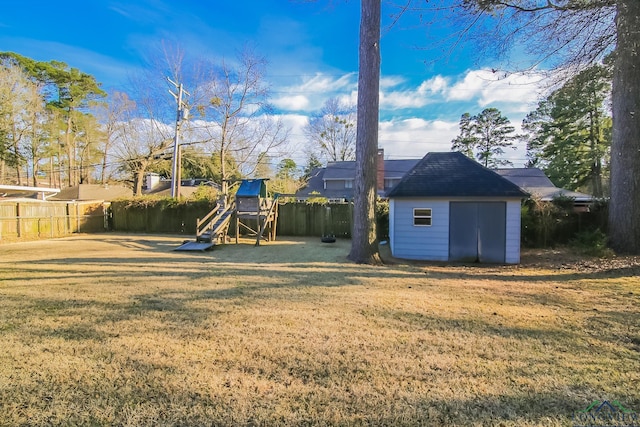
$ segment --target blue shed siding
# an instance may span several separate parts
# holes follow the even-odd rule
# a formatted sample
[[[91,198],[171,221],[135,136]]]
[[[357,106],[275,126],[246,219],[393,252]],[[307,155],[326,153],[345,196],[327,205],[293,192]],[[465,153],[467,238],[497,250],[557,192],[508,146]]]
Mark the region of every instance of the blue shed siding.
[[[507,201],[506,212],[506,243],[505,262],[509,264],[518,264],[520,260],[521,221],[521,202],[518,198],[517,200],[511,200]]]
[[[390,249],[394,257],[408,259],[413,259],[437,261],[447,261],[449,257],[449,208],[450,200],[438,199],[404,198],[390,199],[389,222]],[[521,199],[508,199],[506,203],[506,223],[505,262],[509,264],[516,264],[520,262],[521,216]],[[413,225],[413,208],[432,208],[432,225],[428,227]],[[455,198],[456,201],[506,201],[497,199]]]
[[[448,260],[449,244],[449,204],[448,200],[406,199],[392,199],[390,207],[390,243],[393,256],[400,258],[444,261]],[[432,210],[432,226],[413,226],[413,212],[414,208],[428,208]]]

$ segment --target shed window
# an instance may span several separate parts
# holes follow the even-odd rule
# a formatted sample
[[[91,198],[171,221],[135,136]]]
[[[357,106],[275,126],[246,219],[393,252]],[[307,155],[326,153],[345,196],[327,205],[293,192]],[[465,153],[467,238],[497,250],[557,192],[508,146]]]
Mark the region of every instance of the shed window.
[[[414,226],[432,226],[432,208],[413,208],[413,218]]]
[[[353,187],[353,180],[345,180],[345,189],[352,189]]]

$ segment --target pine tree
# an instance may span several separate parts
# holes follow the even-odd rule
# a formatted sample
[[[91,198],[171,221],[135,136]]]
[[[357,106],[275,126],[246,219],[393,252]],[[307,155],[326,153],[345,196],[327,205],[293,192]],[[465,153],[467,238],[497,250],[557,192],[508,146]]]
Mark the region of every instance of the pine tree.
[[[505,153],[504,148],[514,148],[514,141],[517,137],[513,134],[515,129],[510,123],[509,119],[502,115],[498,109],[494,108],[487,108],[477,115],[472,116],[468,113],[463,114],[460,121],[460,135],[452,141],[452,151],[459,151],[471,158],[475,157],[478,161],[486,167],[492,168],[512,164],[508,160],[501,158]]]
[[[549,178],[557,185],[568,189],[590,191],[594,196],[601,197],[605,195],[604,183],[607,172],[611,135],[612,120],[606,104],[611,90],[611,71],[608,67],[597,65],[585,70],[574,77],[544,100],[539,103],[538,108],[527,116],[523,122],[523,129],[528,132],[527,141],[528,156],[544,169]]]

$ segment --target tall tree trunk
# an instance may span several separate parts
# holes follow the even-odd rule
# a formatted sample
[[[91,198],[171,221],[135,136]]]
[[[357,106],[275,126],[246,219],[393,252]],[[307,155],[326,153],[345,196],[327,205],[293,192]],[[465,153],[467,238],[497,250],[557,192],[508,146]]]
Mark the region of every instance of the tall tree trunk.
[[[616,21],[617,33],[617,42],[613,82],[613,120],[611,158],[611,194],[608,220],[610,244],[615,251],[625,253],[640,253],[640,81],[638,77],[640,73],[640,0],[618,0]]]
[[[228,190],[228,183],[226,173],[225,160],[226,152],[224,148],[221,148],[220,153],[220,162],[221,184],[221,191],[223,195],[225,195],[226,199],[228,200],[227,194]]]
[[[30,138],[30,143],[29,147],[30,155],[30,160],[32,164],[32,172],[33,186],[38,187],[39,159],[38,153],[42,143],[39,137],[38,132],[39,127],[38,126],[37,116],[34,113],[31,117]],[[27,160],[27,164],[30,162]]]
[[[104,153],[103,151],[102,158],[102,164],[101,169],[100,182],[101,184],[105,184],[107,179],[106,176],[107,161],[108,157],[108,153],[110,146],[109,140],[109,136],[107,135],[105,142]]]
[[[71,112],[69,111],[66,123],[65,140],[66,147],[65,145],[66,153],[68,158],[67,173],[68,171],[67,182],[68,186],[72,186],[75,185],[75,178],[74,174],[75,162],[74,148],[72,142],[72,125]]]
[[[591,191],[594,196],[600,198],[603,196],[602,180],[601,153],[599,148],[602,143],[602,131],[600,127],[601,119],[598,113],[598,108],[595,94],[589,94],[594,96],[590,97],[589,117],[590,121],[589,130],[589,151],[591,168],[590,171]]]
[[[14,120],[12,127],[12,136],[11,149],[13,153],[14,159],[14,165],[16,173],[16,181],[17,185],[22,185],[21,166],[19,147],[19,138],[17,135],[21,132],[17,128],[16,122]]]
[[[352,244],[349,259],[358,263],[380,263],[376,230],[375,211],[376,197],[376,187],[379,109],[380,55],[380,45],[381,0],[361,0],[361,12],[359,54],[359,68],[357,114],[356,159],[356,172],[354,186],[354,205],[352,239]]]
[[[134,183],[133,188],[134,192],[134,196],[138,196],[142,195],[142,189],[144,181],[144,177],[146,170],[141,168],[134,171]]]

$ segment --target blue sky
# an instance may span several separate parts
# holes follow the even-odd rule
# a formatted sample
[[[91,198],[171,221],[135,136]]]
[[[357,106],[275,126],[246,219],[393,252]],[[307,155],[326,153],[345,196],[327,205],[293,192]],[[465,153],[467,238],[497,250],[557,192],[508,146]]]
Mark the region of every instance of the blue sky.
[[[28,2],[6,2],[0,17],[0,51],[12,51],[40,61],[59,60],[94,76],[107,89],[124,89],[130,76],[143,66],[145,55],[163,40],[179,44],[192,54],[207,56],[215,59],[232,58],[243,45],[250,43],[268,60],[268,81],[272,89],[272,101],[291,130],[292,146],[299,146],[303,141],[302,128],[309,115],[319,110],[327,98],[335,96],[355,101],[357,84],[359,15],[360,2],[356,0],[245,0],[241,1],[191,0],[69,0],[61,2],[37,0]],[[460,115],[466,112],[475,114],[488,107],[497,107],[518,127],[525,114],[535,108],[539,94],[536,76],[492,72],[500,66],[489,60],[483,61],[472,42],[463,43],[450,53],[440,41],[453,31],[439,20],[441,28],[421,26],[420,17],[423,21],[434,17],[408,13],[391,27],[390,15],[396,11],[383,3],[382,67],[380,129],[379,143],[388,158],[420,158],[430,151],[449,151],[452,139],[457,135]],[[526,161],[523,147],[508,154],[515,166],[520,166]],[[295,151],[291,156],[300,164],[305,163],[303,154]]]

